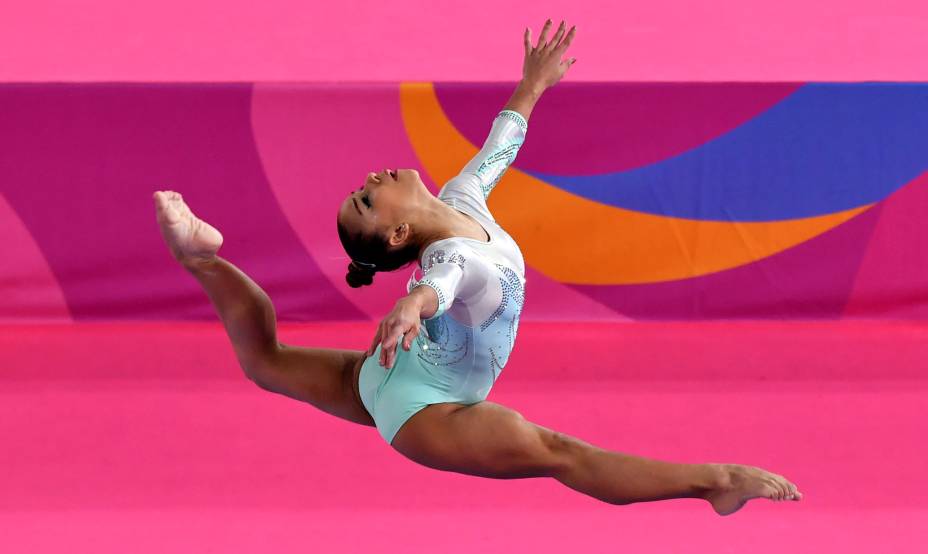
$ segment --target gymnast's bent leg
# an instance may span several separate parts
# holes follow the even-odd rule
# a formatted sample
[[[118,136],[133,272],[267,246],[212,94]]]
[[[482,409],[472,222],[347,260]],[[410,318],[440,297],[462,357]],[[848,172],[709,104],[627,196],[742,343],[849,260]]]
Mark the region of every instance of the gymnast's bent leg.
[[[484,401],[468,406],[452,403],[433,404],[419,411],[404,424],[394,438],[392,446],[403,455],[420,464],[441,470],[500,479],[550,477],[573,489],[608,503],[618,505],[676,498],[701,498],[709,501],[718,514],[726,515],[734,512],[752,498],[764,497],[773,500],[799,500],[802,496],[793,484],[781,476],[754,467],[730,464],[681,464],[658,461],[601,449],[575,438],[543,427],[526,420],[520,413],[493,402]]]
[[[231,341],[238,360],[246,375],[261,388],[309,403],[330,414],[364,425],[374,426],[374,421],[363,406],[354,385],[364,356],[362,351],[304,348],[280,344],[277,339],[276,316],[271,300],[261,288],[235,266],[216,255],[222,241],[221,233],[194,215],[177,192],[159,192],[154,193],[158,221],[163,235],[175,258],[200,282],[220,317]]]

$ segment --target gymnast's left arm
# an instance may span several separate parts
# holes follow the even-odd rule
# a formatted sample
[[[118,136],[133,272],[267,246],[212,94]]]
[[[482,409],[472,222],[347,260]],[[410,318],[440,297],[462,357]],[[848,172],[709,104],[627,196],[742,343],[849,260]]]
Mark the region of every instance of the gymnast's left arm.
[[[449,190],[459,190],[471,195],[478,203],[485,201],[515,158],[527,132],[527,122],[535,105],[545,90],[558,82],[575,62],[575,57],[562,60],[576,32],[575,26],[565,33],[566,25],[563,21],[550,42],[546,42],[548,32],[551,26],[551,19],[544,25],[536,47],[531,46],[531,30],[526,28],[524,36],[524,55],[522,78],[506,105],[494,120],[489,134],[480,151],[466,164],[458,178],[451,180]]]

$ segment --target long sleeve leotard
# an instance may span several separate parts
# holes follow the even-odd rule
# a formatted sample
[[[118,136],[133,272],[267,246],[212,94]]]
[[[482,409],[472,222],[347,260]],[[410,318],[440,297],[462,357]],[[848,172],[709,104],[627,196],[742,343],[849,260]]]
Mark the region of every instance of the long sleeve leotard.
[[[442,367],[449,389],[460,397],[485,398],[507,361],[514,344],[524,300],[525,268],[522,254],[517,244],[496,222],[487,206],[487,198],[514,159],[525,138],[528,123],[518,112],[504,109],[494,120],[488,137],[478,154],[466,164],[460,173],[445,184],[437,197],[453,208],[475,219],[487,232],[489,242],[459,237],[436,241],[426,248],[420,261],[421,277],[415,271],[407,286],[409,291],[418,286],[430,286],[438,295],[438,308],[435,314],[424,322],[425,336],[420,334],[419,356],[426,364]]]

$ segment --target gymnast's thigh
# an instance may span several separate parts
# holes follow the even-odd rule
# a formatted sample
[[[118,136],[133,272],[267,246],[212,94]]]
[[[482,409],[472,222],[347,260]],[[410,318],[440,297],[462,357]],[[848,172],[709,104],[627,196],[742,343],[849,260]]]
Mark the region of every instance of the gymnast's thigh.
[[[281,345],[280,349],[264,363],[260,371],[255,372],[252,378],[261,388],[308,403],[332,415],[363,425],[374,426],[374,421],[363,405],[358,390],[358,379],[365,352],[349,350],[323,349]]]
[[[411,417],[396,435],[392,445],[399,452],[417,463],[440,470],[500,479],[554,476],[568,460],[559,448],[556,433],[527,421],[520,413],[505,406],[491,402],[482,401],[471,405],[452,403],[430,405]]]

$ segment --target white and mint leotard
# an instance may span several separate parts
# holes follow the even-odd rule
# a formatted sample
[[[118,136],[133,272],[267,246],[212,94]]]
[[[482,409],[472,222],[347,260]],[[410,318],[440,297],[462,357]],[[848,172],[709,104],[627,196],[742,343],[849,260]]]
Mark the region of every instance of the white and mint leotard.
[[[360,396],[383,438],[390,443],[403,424],[418,411],[431,404],[447,402],[473,404],[485,399],[506,363],[514,344],[524,299],[525,269],[523,257],[516,243],[495,221],[487,206],[486,199],[514,159],[525,137],[528,124],[518,112],[504,110],[494,119],[489,135],[482,148],[460,173],[444,185],[437,197],[452,207],[474,218],[487,232],[489,241],[458,237],[436,241],[426,248],[420,260],[421,271],[414,271],[408,285],[409,291],[418,286],[429,286],[437,293],[439,303],[437,312],[424,322],[423,329],[408,352],[399,347],[393,368],[388,370],[379,365],[379,350],[364,361],[359,378]]]

